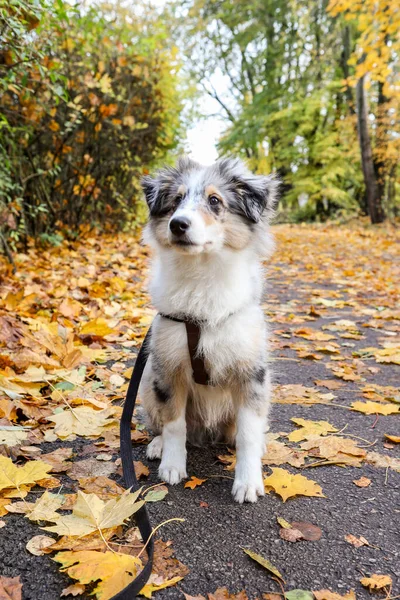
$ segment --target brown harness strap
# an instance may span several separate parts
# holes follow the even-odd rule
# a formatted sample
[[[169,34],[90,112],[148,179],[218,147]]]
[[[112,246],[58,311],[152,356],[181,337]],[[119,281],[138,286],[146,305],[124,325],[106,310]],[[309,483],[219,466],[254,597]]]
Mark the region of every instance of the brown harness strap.
[[[159,313],[161,317],[163,317],[176,322],[184,323],[186,328],[188,347],[191,364],[195,383],[202,385],[211,385],[209,376],[205,367],[204,358],[198,351],[201,332],[200,326],[198,322],[188,319],[183,319],[160,313]]]

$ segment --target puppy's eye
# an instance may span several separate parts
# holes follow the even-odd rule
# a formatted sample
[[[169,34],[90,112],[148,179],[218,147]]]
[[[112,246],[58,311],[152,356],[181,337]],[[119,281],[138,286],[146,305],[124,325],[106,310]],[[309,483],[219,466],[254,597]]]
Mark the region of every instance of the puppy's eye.
[[[220,199],[217,196],[213,195],[208,198],[208,200],[210,205],[212,206],[216,206],[220,203]]]
[[[174,202],[177,206],[182,200],[183,198],[184,197],[180,194],[176,196],[174,200]]]

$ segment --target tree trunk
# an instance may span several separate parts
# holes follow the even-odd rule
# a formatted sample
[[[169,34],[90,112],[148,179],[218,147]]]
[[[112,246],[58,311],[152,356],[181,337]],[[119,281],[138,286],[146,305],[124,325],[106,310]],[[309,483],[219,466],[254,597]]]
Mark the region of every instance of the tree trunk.
[[[366,99],[364,87],[364,76],[357,81],[356,91],[357,113],[357,124],[362,166],[366,191],[368,211],[372,224],[384,222],[385,217],[382,205],[382,199],[375,172],[368,126]]]

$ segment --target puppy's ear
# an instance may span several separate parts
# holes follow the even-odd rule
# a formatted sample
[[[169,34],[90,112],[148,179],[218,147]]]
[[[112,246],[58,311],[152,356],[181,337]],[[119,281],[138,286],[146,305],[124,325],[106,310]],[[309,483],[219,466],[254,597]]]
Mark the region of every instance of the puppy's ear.
[[[220,172],[228,184],[235,197],[235,210],[244,216],[253,223],[258,223],[263,215],[272,216],[278,197],[280,182],[276,176],[272,175],[257,175],[252,173],[240,159],[223,159],[217,163]]]
[[[151,214],[157,200],[158,194],[158,178],[156,177],[146,176],[141,179],[141,185],[144,192],[146,201],[148,205]]]
[[[166,167],[160,170],[154,177],[150,176],[146,176],[142,178],[141,183],[151,215],[154,216],[162,216],[168,213],[171,207],[171,201],[177,193],[177,189],[182,181],[183,176],[190,171],[200,167],[200,165],[185,156],[181,156],[177,162],[176,167]]]

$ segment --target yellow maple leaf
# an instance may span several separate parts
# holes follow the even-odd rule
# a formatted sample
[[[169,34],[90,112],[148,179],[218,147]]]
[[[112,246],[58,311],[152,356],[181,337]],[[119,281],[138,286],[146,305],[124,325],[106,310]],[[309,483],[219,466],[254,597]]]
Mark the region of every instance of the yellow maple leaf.
[[[103,318],[97,318],[93,320],[86,323],[81,326],[80,331],[80,335],[90,335],[100,337],[104,337],[112,333],[115,333],[113,329],[109,327],[107,321]]]
[[[87,535],[97,530],[99,531],[120,525],[129,517],[143,506],[144,502],[140,501],[136,502],[141,490],[137,490],[134,494],[127,490],[117,498],[111,499],[106,502],[102,500],[95,494],[86,494],[79,490],[77,496],[77,500],[73,507],[73,512],[69,515],[61,515],[48,519],[56,524],[42,529],[61,535],[76,536],[82,536]]]
[[[301,443],[301,448],[304,450],[312,450],[314,455],[332,461],[348,463],[358,465],[366,456],[366,452],[363,448],[359,448],[353,439],[334,436],[324,437],[318,436]]]
[[[388,575],[377,574],[373,574],[369,577],[364,577],[360,579],[360,583],[365,587],[367,587],[371,590],[381,589],[392,584],[392,578]]]
[[[175,585],[184,578],[180,576],[177,576],[172,578],[161,583],[151,582],[151,581],[144,586],[140,592],[140,595],[150,599],[152,597],[152,593],[157,591]]]
[[[393,435],[389,434],[384,434],[385,438],[394,443],[400,443],[400,436]]]
[[[185,483],[184,486],[186,488],[194,489],[199,486],[203,484],[208,479],[200,479],[194,476],[192,476],[190,480]]]
[[[108,600],[128,585],[136,576],[138,572],[142,567],[141,560],[133,556],[108,551],[103,553],[91,550],[75,552],[71,551],[57,553],[53,560],[61,563],[63,571],[66,571],[69,576],[83,584],[93,583],[99,581],[93,592],[98,600]]]
[[[46,490],[42,496],[40,496],[33,506],[31,510],[28,510],[27,515],[28,519],[34,521],[48,521],[52,522],[53,518],[57,518],[59,516],[56,512],[62,505],[65,499],[63,495],[50,493]]]
[[[315,481],[307,479],[304,475],[296,474],[294,475],[282,468],[272,468],[272,474],[263,480],[266,493],[268,493],[272,490],[279,494],[285,503],[288,498],[298,495],[321,497],[325,497],[320,486]]]
[[[384,404],[370,401],[364,402],[358,401],[352,403],[351,408],[355,411],[361,412],[368,415],[371,414],[377,414],[386,415],[395,414],[400,412],[400,406],[391,404]]]
[[[40,460],[27,462],[26,464],[20,467],[14,465],[11,459],[1,456],[0,457],[0,490],[7,489],[18,489],[25,484],[33,484],[42,479],[46,478],[52,466]]]
[[[47,420],[55,423],[54,432],[60,439],[67,439],[72,435],[78,435],[86,437],[97,437],[104,434],[104,429],[116,424],[118,422],[111,416],[114,411],[110,408],[98,411],[88,406],[84,406],[71,409],[69,408],[55,414],[47,417]]]
[[[316,421],[308,420],[300,418],[290,418],[293,422],[301,427],[301,429],[292,431],[287,437],[290,441],[297,442],[308,439],[314,436],[324,436],[331,433],[339,431],[327,421]]]

